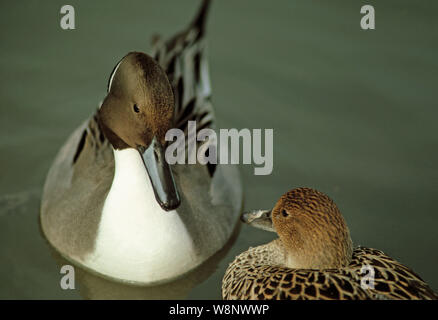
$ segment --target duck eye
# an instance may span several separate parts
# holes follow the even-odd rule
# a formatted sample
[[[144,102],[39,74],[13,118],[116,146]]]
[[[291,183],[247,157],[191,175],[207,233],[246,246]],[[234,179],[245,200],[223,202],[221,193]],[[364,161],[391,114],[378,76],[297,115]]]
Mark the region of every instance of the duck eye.
[[[137,105],[138,104],[134,104],[133,107],[134,112],[139,113],[140,111],[140,110]]]
[[[281,212],[283,217],[287,217],[288,215],[287,211],[284,209],[283,208]]]

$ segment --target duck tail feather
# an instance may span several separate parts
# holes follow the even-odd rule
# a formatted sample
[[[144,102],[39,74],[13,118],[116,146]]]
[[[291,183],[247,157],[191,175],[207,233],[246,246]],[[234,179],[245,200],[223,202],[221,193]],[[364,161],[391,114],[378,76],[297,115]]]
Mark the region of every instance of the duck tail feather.
[[[175,97],[175,126],[186,131],[188,121],[197,121],[197,129],[210,128],[214,128],[214,116],[213,107],[211,101],[211,88],[206,50],[207,45],[204,38],[207,15],[211,0],[204,0],[194,18],[187,28],[164,41],[157,37],[154,38],[153,45],[153,56],[165,71],[172,86]]]
[[[210,5],[211,5],[211,0],[203,0],[202,4],[199,9],[197,14],[194,19],[189,28],[190,30],[190,28],[198,30],[198,37],[202,37],[204,35],[207,18]]]

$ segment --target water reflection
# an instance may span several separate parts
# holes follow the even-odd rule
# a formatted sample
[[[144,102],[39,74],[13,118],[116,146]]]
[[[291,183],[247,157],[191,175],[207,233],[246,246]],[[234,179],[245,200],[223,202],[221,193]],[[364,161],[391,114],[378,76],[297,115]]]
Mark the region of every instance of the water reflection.
[[[192,289],[210,277],[216,270],[219,263],[226,255],[236,240],[242,225],[238,223],[234,231],[232,236],[222,249],[197,268],[184,276],[174,281],[153,286],[138,286],[125,284],[104,278],[75,265],[75,286],[82,298],[87,299],[149,299],[153,300],[158,299],[186,299]],[[73,264],[60,255],[53,247],[48,244],[52,255],[60,270],[62,265]]]

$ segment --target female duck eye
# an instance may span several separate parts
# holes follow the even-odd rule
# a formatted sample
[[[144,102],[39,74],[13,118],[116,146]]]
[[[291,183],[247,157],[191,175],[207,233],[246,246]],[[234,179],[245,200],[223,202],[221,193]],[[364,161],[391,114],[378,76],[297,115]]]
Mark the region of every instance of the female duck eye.
[[[138,104],[134,104],[133,107],[134,112],[139,113],[140,111],[140,110],[137,105]]]
[[[287,217],[288,215],[287,211],[284,209],[283,208],[281,212],[283,217]]]

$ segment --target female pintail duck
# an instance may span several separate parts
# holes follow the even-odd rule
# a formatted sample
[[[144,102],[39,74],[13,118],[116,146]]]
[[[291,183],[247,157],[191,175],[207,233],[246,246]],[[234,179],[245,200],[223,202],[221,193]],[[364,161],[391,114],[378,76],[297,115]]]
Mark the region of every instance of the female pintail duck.
[[[226,271],[222,285],[222,294],[224,299],[375,299],[437,299],[438,297],[418,275],[408,268],[380,251],[375,249],[360,247],[354,249],[347,226],[335,203],[325,194],[309,188],[298,188],[284,194],[271,211],[259,210],[242,215],[242,220],[256,227],[276,232],[280,238],[267,244],[252,248],[236,257]]]
[[[50,243],[67,259],[101,275],[117,280],[138,284],[149,284],[173,280],[193,269],[209,258],[227,242],[238,220],[242,203],[242,193],[239,175],[236,167],[223,165],[179,164],[170,166],[165,160],[165,134],[169,128],[178,128],[186,132],[188,120],[196,121],[197,130],[214,127],[209,78],[205,54],[204,29],[208,0],[204,2],[197,17],[187,30],[164,42],[154,41],[155,60],[143,53],[131,52],[118,62],[109,78],[107,95],[100,108],[71,135],[57,156],[48,174],[43,193],[41,211],[41,228]]]

